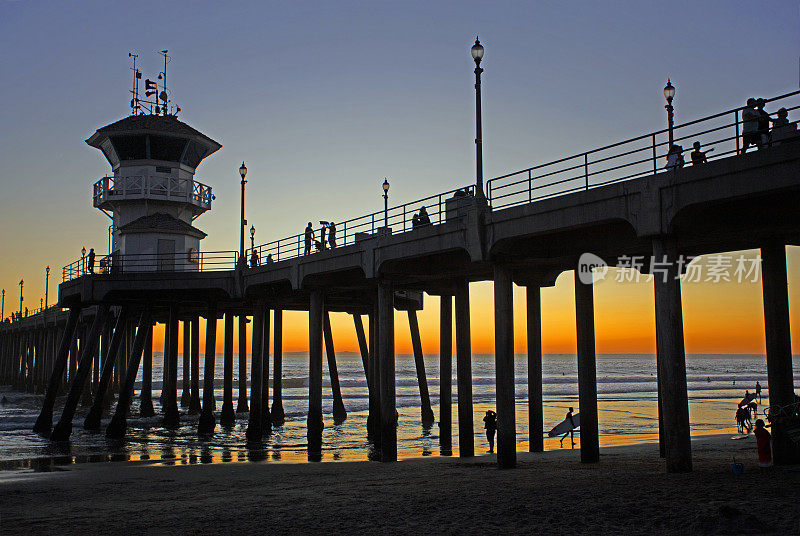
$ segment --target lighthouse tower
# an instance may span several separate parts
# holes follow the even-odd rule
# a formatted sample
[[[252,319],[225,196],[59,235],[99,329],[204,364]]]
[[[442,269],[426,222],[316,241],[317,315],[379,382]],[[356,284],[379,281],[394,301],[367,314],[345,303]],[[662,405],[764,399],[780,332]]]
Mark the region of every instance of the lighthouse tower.
[[[179,120],[171,112],[165,90],[154,103],[156,113],[147,113],[141,104],[136,93],[131,105],[134,114],[99,129],[85,143],[100,150],[112,167],[113,175],[101,178],[93,185],[93,206],[104,212],[113,220],[110,258],[102,259],[99,269],[106,272],[194,271],[199,269],[199,242],[207,235],[193,224],[195,219],[210,209],[214,198],[211,187],[195,180],[195,172],[201,161],[222,147],[219,143]],[[141,75],[135,70],[134,90]]]

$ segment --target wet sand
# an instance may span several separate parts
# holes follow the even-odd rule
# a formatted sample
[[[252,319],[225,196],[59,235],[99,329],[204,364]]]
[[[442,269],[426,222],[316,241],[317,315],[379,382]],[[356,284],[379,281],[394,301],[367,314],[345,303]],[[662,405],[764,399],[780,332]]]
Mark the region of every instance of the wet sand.
[[[796,508],[800,487],[800,472],[781,468],[759,469],[756,464],[754,438],[731,440],[731,434],[697,437],[693,440],[694,470],[691,474],[666,474],[655,443],[601,448],[600,464],[582,465],[577,448],[536,454],[520,453],[518,469],[498,471],[489,455],[466,459],[433,457],[404,460],[394,464],[350,462],[312,464],[232,463],[167,466],[145,462],[90,463],[73,465],[50,472],[0,472],[0,531],[4,534],[113,533],[117,534],[312,533],[402,533],[494,534],[543,532],[560,534],[800,534],[800,509]],[[745,463],[744,475],[734,475],[729,465],[732,457]]]

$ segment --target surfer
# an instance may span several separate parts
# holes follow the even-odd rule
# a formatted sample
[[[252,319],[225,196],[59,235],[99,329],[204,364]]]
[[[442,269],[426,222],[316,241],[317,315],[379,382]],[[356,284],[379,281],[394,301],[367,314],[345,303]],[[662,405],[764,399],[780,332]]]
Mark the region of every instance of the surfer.
[[[569,435],[571,439],[571,445],[574,449],[574,432],[575,424],[573,418],[573,407],[569,407],[568,411],[566,415],[565,420],[569,421],[572,427],[570,430],[565,433],[562,437],[560,441],[561,447],[563,447],[563,440]]]
[[[755,393],[758,398],[758,403],[761,403],[761,392],[762,388],[759,382],[760,381],[757,381],[755,387]]]
[[[493,454],[494,450],[494,445],[495,435],[497,428],[497,414],[493,411],[487,410],[483,420],[486,431],[487,440],[488,440],[490,448],[488,452]]]

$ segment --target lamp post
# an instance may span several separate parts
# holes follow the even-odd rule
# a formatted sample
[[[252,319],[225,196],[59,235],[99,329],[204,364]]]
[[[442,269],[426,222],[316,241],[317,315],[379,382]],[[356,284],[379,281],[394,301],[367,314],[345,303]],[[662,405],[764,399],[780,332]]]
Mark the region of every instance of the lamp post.
[[[471,49],[471,54],[476,66],[474,71],[475,75],[476,107],[476,136],[475,140],[476,148],[476,196],[481,199],[484,199],[482,156],[482,127],[481,104],[481,74],[483,70],[480,66],[484,53],[484,48],[476,37],[475,43]]]
[[[19,283],[20,289],[20,308],[19,312],[20,318],[22,317],[23,305],[23,291],[24,281],[22,278]]]
[[[48,301],[49,283],[49,277],[50,269],[49,264],[46,268],[46,279],[45,296],[44,301],[45,309],[48,305]]]
[[[675,93],[675,87],[671,83],[670,79],[668,77],[668,82],[663,91],[667,104],[665,107],[668,117],[668,132],[670,149],[673,144],[674,139],[673,135],[673,131],[674,109],[672,103]]]
[[[86,270],[85,261],[86,254],[86,250],[85,246],[84,246],[81,251],[82,255],[81,262],[81,270],[79,274],[80,275],[81,275],[85,274]]]
[[[388,193],[390,186],[389,181],[385,178],[382,185],[384,202],[385,206],[384,211],[384,226],[388,231]]]
[[[254,238],[256,230],[254,226],[255,225],[251,225],[250,231],[251,245],[251,260],[253,259],[255,254],[254,243]],[[252,263],[251,266],[252,268]]]
[[[239,262],[243,267],[247,261],[244,258],[244,232],[247,222],[245,219],[245,186],[247,182],[245,179],[247,173],[247,169],[243,160],[239,171],[241,178],[241,210],[240,233],[240,258]]]
[[[0,302],[0,320],[1,322],[4,318],[4,303],[5,289],[2,289],[2,299]]]

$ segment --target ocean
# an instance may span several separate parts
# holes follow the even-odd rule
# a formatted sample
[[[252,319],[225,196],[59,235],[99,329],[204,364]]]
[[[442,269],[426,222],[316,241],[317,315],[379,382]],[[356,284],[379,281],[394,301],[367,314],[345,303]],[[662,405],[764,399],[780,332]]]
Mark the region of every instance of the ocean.
[[[158,416],[144,419],[138,417],[138,383],[125,441],[108,441],[103,432],[88,432],[81,427],[88,407],[79,406],[69,444],[54,444],[31,431],[41,405],[42,396],[14,391],[8,386],[0,386],[0,392],[9,402],[0,406],[0,469],[49,468],[71,463],[122,460],[167,464],[209,463],[247,461],[306,461],[306,418],[308,387],[308,354],[285,354],[283,360],[285,425],[265,437],[262,448],[247,448],[245,438],[247,414],[238,414],[235,426],[226,429],[218,425],[213,436],[200,439],[196,433],[198,417],[186,415],[183,407],[180,428],[169,430],[162,427],[159,404],[160,381],[153,381],[153,399]],[[598,355],[597,360],[597,384],[601,445],[625,442],[657,442],[657,396],[655,355]],[[687,355],[687,379],[692,433],[734,429],[734,413],[747,388],[753,393],[756,380],[765,388],[759,414],[767,407],[768,388],[765,357],[752,355]],[[331,392],[325,361],[323,393],[325,428],[323,435],[323,461],[370,459],[372,448],[366,437],[368,397],[361,359],[359,354],[343,353],[337,357],[341,389],[348,417],[342,424],[333,425]],[[423,427],[420,421],[420,403],[413,356],[396,356],[396,386],[398,414],[398,457],[439,456],[439,426]],[[534,433],[544,433],[561,421],[570,405],[578,412],[577,364],[575,355],[546,355],[543,359],[543,396],[545,429]],[[488,449],[481,420],[487,409],[494,409],[494,355],[477,355],[473,357],[474,434],[476,454]],[[527,408],[526,355],[517,355],[515,364],[517,437],[520,450],[526,450],[530,434]],[[438,355],[424,357],[434,415],[439,418]],[[458,455],[457,393],[454,369],[453,388],[453,454]],[[154,356],[154,380],[161,377],[163,358],[158,352]],[[800,379],[800,357],[793,357],[795,383]],[[222,359],[216,359],[217,386],[221,387]],[[561,448],[558,439],[547,439],[545,450]],[[56,401],[54,423],[59,419],[64,393]],[[238,395],[236,366],[234,370],[234,406]],[[217,410],[221,410],[222,390],[217,389]],[[107,425],[111,415],[104,415],[103,428]]]

